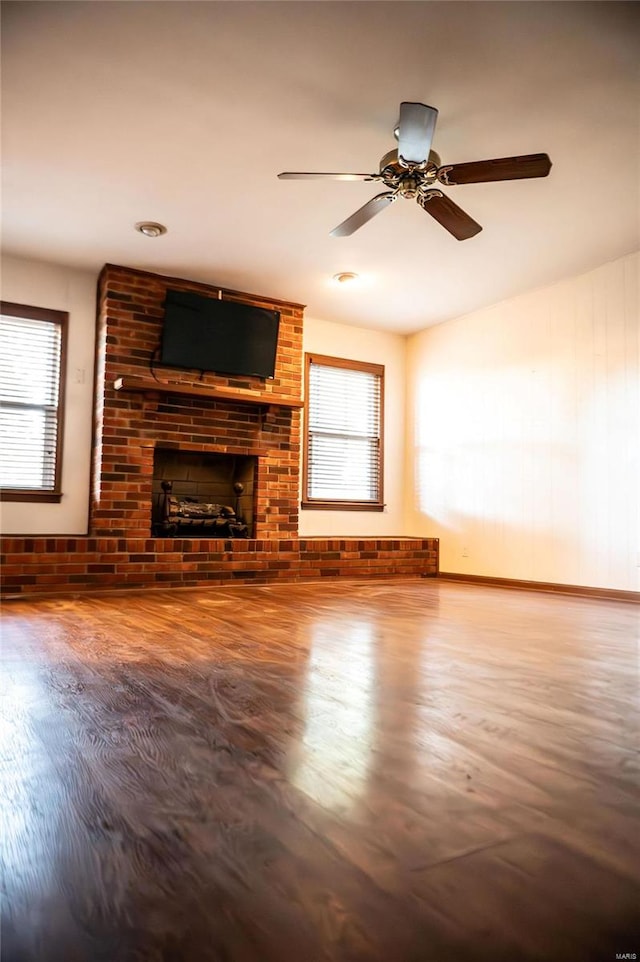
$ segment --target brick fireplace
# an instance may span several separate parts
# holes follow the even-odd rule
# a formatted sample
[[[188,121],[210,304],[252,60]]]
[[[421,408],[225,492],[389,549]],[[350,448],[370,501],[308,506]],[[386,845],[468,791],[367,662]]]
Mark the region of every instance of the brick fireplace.
[[[106,264],[99,278],[94,446],[89,531],[86,537],[6,537],[2,543],[0,576],[2,596],[110,589],[227,584],[232,582],[262,584],[279,580],[312,580],[317,578],[436,575],[438,571],[438,540],[426,538],[300,538],[298,534],[303,352],[303,306],[123,267]],[[280,312],[280,322],[274,379],[231,377],[163,367],[157,363],[167,289],[225,298]],[[164,472],[184,496],[213,497],[223,474],[244,484],[242,511],[249,515],[249,538],[187,537],[182,529],[175,537],[160,536],[153,522]],[[219,465],[206,477],[206,472],[216,461]]]
[[[99,282],[98,369],[93,488],[90,525],[92,533],[125,536],[150,536],[155,450],[255,458],[257,462],[255,484],[255,537],[261,539],[296,536],[298,527],[300,442],[300,401],[302,390],[302,305],[224,291],[224,298],[278,311],[281,317],[274,379],[241,378],[158,367],[155,359],[159,353],[165,297],[168,289],[194,292],[217,298],[219,288],[108,265],[103,270]],[[197,393],[177,394],[179,387]]]

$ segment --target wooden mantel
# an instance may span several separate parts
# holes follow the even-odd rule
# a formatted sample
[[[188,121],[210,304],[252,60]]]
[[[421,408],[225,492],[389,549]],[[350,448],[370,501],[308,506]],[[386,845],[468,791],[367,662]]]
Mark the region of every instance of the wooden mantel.
[[[277,407],[295,409],[302,408],[305,403],[301,400],[297,400],[273,394],[256,395],[240,391],[227,390],[210,387],[180,383],[163,382],[154,379],[135,376],[121,376],[114,381],[114,389],[118,391],[148,393],[173,394],[175,395],[248,404],[263,407]]]

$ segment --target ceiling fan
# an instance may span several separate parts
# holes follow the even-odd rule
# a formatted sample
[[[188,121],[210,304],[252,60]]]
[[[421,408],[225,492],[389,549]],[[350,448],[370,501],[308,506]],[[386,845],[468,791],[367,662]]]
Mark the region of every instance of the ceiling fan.
[[[542,153],[442,166],[439,155],[431,149],[438,113],[437,109],[421,103],[401,102],[399,122],[394,132],[398,142],[398,148],[390,151],[381,158],[378,174],[297,172],[283,172],[277,175],[279,179],[334,179],[348,181],[381,181],[389,190],[378,194],[330,232],[333,237],[349,236],[400,197],[414,200],[458,240],[468,239],[480,232],[482,227],[440,190],[438,184],[449,186],[474,183],[542,177],[547,176],[551,168],[551,161],[546,153]]]

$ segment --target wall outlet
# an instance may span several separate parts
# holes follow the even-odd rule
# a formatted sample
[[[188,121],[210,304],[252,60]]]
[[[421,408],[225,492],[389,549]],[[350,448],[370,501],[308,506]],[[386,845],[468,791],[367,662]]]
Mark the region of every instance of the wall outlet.
[[[81,368],[75,368],[74,380],[76,384],[85,384],[85,369]]]
[[[463,546],[462,549],[462,557],[465,558],[469,557],[469,550],[468,546]]]

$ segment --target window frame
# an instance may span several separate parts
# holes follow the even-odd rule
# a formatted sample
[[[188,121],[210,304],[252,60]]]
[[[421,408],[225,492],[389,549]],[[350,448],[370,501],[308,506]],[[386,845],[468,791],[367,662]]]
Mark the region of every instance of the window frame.
[[[0,487],[0,500],[11,502],[58,503],[62,500],[61,482],[64,433],[65,395],[66,379],[68,326],[69,316],[67,312],[4,301],[0,301],[1,313],[14,317],[57,324],[60,329],[60,352],[58,378],[58,391],[55,464],[54,469],[54,488],[50,489]]]
[[[385,365],[328,356],[309,351],[305,356],[304,389],[305,393],[303,445],[302,495],[301,508],[306,509],[382,512],[386,506],[384,502],[384,402],[385,386],[384,381]],[[380,380],[379,421],[378,444],[379,448],[378,467],[378,497],[376,501],[314,499],[308,495],[310,477],[308,452],[311,431],[309,430],[310,370],[313,363],[332,367],[343,368],[348,370],[361,371],[378,376]]]

